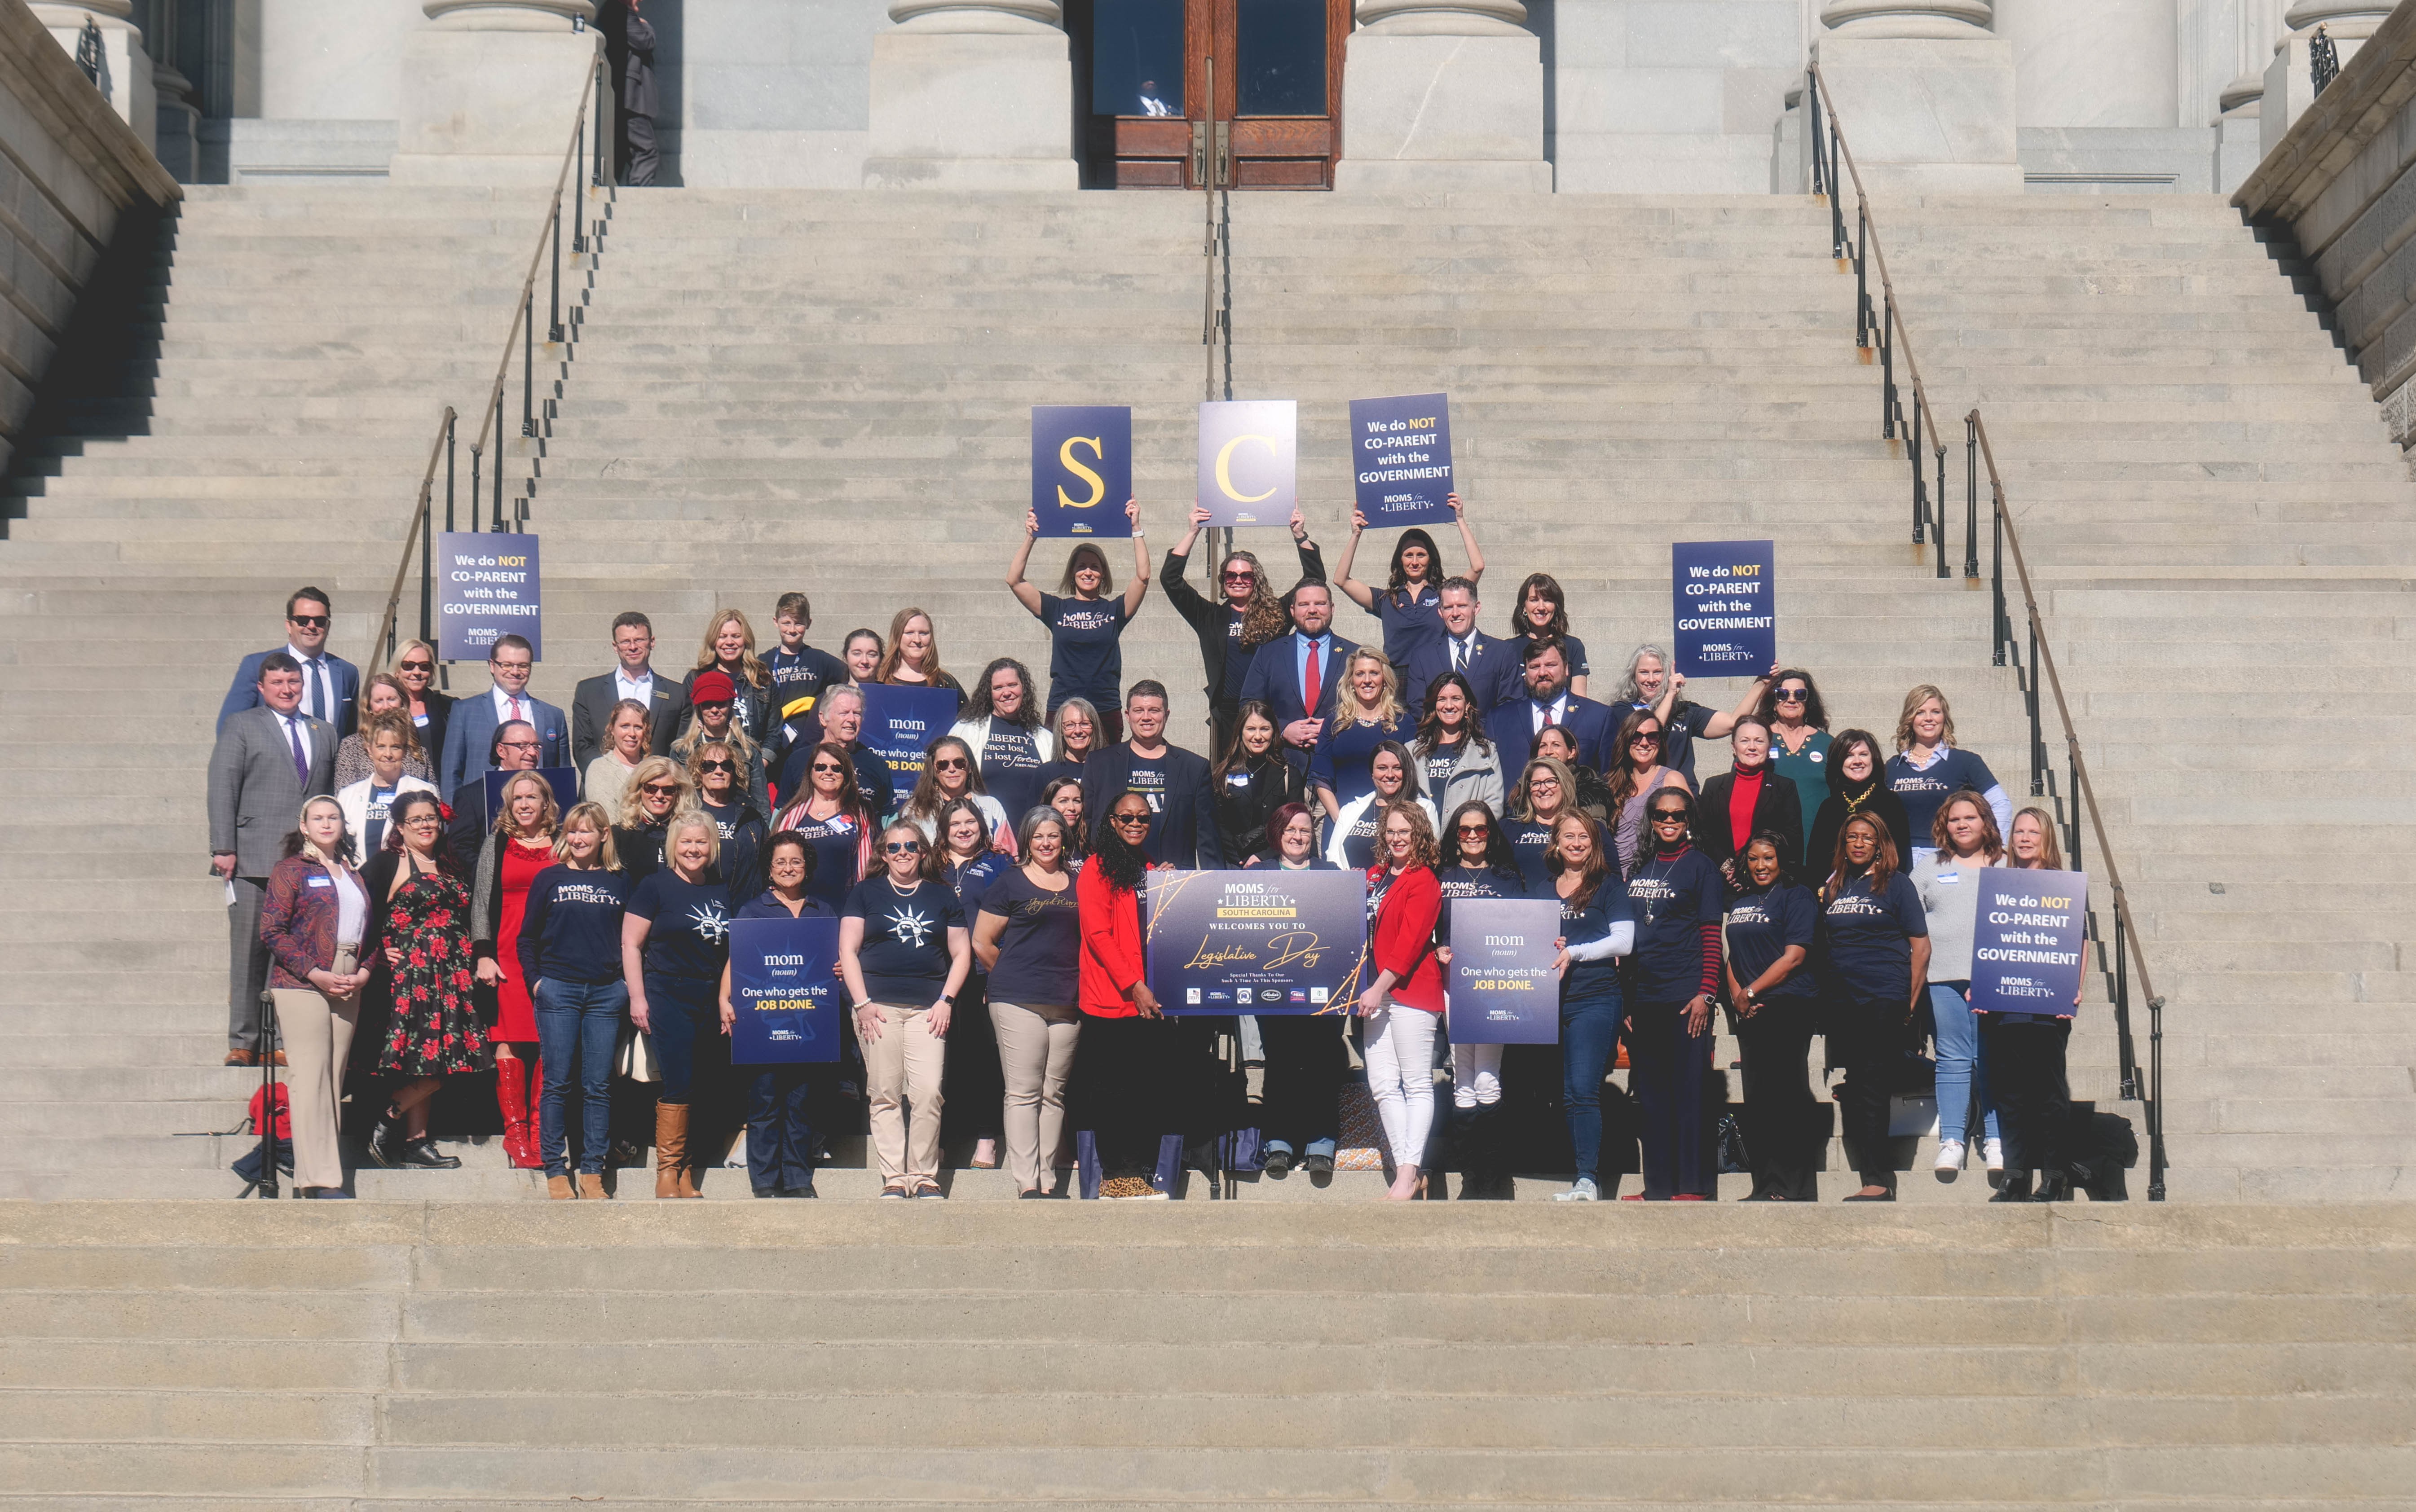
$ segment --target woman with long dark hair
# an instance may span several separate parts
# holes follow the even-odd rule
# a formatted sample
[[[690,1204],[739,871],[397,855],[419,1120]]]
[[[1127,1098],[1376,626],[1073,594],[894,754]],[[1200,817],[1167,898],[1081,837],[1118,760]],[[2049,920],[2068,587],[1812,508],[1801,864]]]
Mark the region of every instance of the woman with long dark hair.
[[[1665,762],[1661,721],[1649,712],[1638,711],[1627,714],[1615,740],[1619,756],[1608,768],[1606,799],[1611,844],[1622,873],[1631,873],[1649,847],[1645,823],[1645,805],[1653,793],[1669,787],[1690,791],[1685,776]]]
[[[1019,816],[1036,803],[1044,774],[1055,754],[1054,738],[1045,726],[1029,670],[1016,658],[999,657],[985,666],[949,735],[964,741],[975,755],[985,791],[997,799],[1007,816]]]
[[[1114,744],[1121,739],[1123,681],[1120,636],[1145,598],[1149,584],[1148,549],[1137,502],[1129,500],[1125,507],[1135,558],[1134,575],[1121,595],[1116,592],[1104,548],[1094,541],[1080,542],[1071,549],[1058,594],[1044,593],[1023,576],[1040,529],[1036,515],[1027,511],[1026,533],[1010,564],[1005,581],[1022,606],[1049,628],[1052,647],[1049,705],[1052,711],[1069,697],[1082,696],[1095,705],[1106,728],[1102,743]]]
[[[1084,1017],[1074,1074],[1078,1122],[1092,1130],[1100,1176],[1097,1195],[1110,1200],[1163,1200],[1170,1195],[1155,1184],[1159,1140],[1170,1120],[1164,1112],[1172,1087],[1176,1047],[1174,1029],[1147,983],[1138,899],[1151,863],[1142,846],[1152,817],[1144,794],[1129,791],[1114,799],[1076,887],[1082,950],[1079,970],[1079,1005]]]
[[[1820,907],[1811,891],[1788,879],[1786,859],[1789,841],[1782,835],[1761,832],[1751,837],[1741,854],[1743,891],[1729,902],[1725,931],[1729,952],[1725,979],[1741,1050],[1744,1141],[1751,1160],[1754,1201],[1818,1201],[1817,1177],[1825,1133],[1821,1112],[1807,1081],[1808,1042],[1817,1031],[1817,987],[1809,964]]]
[[[1441,902],[1434,869],[1440,855],[1427,812],[1407,801],[1387,804],[1380,831],[1381,860],[1367,868],[1370,919],[1367,963],[1371,977],[1355,1008],[1366,1024],[1365,1055],[1369,1090],[1383,1128],[1395,1172],[1386,1197],[1397,1201],[1421,1196],[1426,1190],[1426,1152],[1432,1126],[1434,1051],[1444,1005],[1442,966],[1435,954],[1435,931]]]
[[[383,1167],[458,1168],[460,1158],[439,1153],[428,1132],[428,1105],[446,1077],[480,1072],[490,1066],[485,1025],[474,1000],[475,955],[469,930],[471,896],[441,843],[445,825],[442,806],[433,793],[412,791],[394,801],[388,848],[372,861],[363,878],[378,915],[375,940],[386,965],[380,976],[391,1007],[379,1071],[405,1078],[376,1122],[368,1145],[370,1158]]]
[[[869,867],[873,832],[879,820],[858,788],[850,753],[835,742],[825,741],[813,747],[807,767],[807,786],[804,794],[782,812],[776,820],[777,831],[796,833],[810,848],[814,860],[808,870],[808,892],[835,914]]]
[[[1643,1200],[1707,1200],[1716,1195],[1716,1164],[1711,1158],[1705,1094],[1714,1040],[1710,1011],[1722,988],[1722,921],[1726,889],[1717,868],[1691,842],[1699,821],[1691,794],[1679,788],[1662,788],[1648,799],[1647,816],[1652,843],[1626,885],[1638,921],[1631,1025],[1631,1089],[1640,1115]]]
[[[1361,536],[1370,526],[1363,512],[1353,508],[1351,534],[1339,560],[1334,586],[1381,621],[1384,654],[1396,667],[1408,666],[1413,656],[1439,641],[1444,633],[1440,614],[1440,591],[1447,576],[1432,536],[1421,527],[1406,529],[1397,540],[1389,566],[1387,586],[1382,593],[1352,576],[1351,570]],[[1464,576],[1472,586],[1481,579],[1486,564],[1458,494],[1447,494],[1469,564]]]
[[[1447,970],[1452,961],[1452,912],[1456,902],[1467,899],[1515,899],[1529,896],[1517,857],[1490,807],[1472,799],[1452,808],[1440,840],[1444,864],[1436,872],[1441,901],[1437,925],[1438,959]],[[1454,1121],[1463,1160],[1464,1194],[1469,1184],[1488,1191],[1499,1187],[1502,1162],[1493,1130],[1502,1093],[1502,1044],[1454,1044],[1452,1048]]]
[[[1553,575],[1538,572],[1525,577],[1515,597],[1512,617],[1505,635],[1511,666],[1523,666],[1529,643],[1552,642],[1563,647],[1568,681],[1567,692],[1574,696],[1586,697],[1589,667],[1584,642],[1570,631],[1564,592]]]
[[[1369,790],[1344,808],[1329,828],[1327,857],[1344,869],[1364,870],[1377,864],[1382,852],[1381,831],[1384,810],[1397,802],[1412,802],[1423,811],[1429,832],[1438,825],[1434,806],[1417,788],[1417,765],[1406,747],[1397,741],[1387,740],[1378,744],[1368,764]]]
[[[1301,801],[1304,792],[1302,773],[1283,757],[1273,711],[1263,701],[1250,700],[1241,704],[1234,739],[1210,774],[1222,855],[1228,867],[1247,867],[1271,849],[1266,822],[1279,807]]]
[[[898,610],[893,618],[886,651],[881,655],[873,681],[884,684],[932,687],[962,692],[961,683],[942,666],[934,621],[926,610],[911,606]]]
[[[1770,732],[1770,762],[1776,773],[1795,786],[1806,831],[1829,794],[1829,762],[1833,741],[1824,704],[1811,674],[1800,667],[1774,667],[1763,685],[1765,690],[1756,714]],[[1792,870],[1800,857],[1783,858]],[[1803,855],[1809,855],[1808,835]]]
[[[1910,873],[1925,912],[1931,944],[1925,990],[1935,1046],[1939,1151],[1933,1167],[1940,1180],[1950,1180],[1965,1162],[1975,1100],[1979,1108],[1983,1164],[1990,1171],[2002,1171],[2001,1122],[1978,1024],[1970,1003],[1982,871],[2005,864],[2006,855],[1992,812],[1982,794],[1967,789],[1950,796],[1938,809],[1932,824],[1930,857],[1916,862]]]
[[[1041,795],[1041,805],[1054,811],[1063,822],[1068,870],[1078,873],[1090,851],[1090,837],[1084,812],[1081,781],[1075,777],[1058,777],[1044,785]]]
[[[1850,728],[1836,734],[1829,752],[1828,795],[1812,819],[1806,848],[1807,880],[1820,881],[1833,870],[1838,837],[1845,820],[1858,814],[1868,813],[1884,824],[1898,857],[1910,854],[1906,807],[1888,786],[1882,751],[1875,736],[1865,730]]]
[[[1342,1025],[1333,1015],[1276,1014],[1257,1017],[1265,1073],[1261,1115],[1261,1168],[1264,1175],[1282,1179],[1297,1162],[1312,1175],[1332,1173],[1338,1138],[1338,1095],[1347,1062]],[[1298,801],[1280,805],[1268,818],[1258,856],[1246,864],[1257,869],[1292,871],[1340,869],[1318,851],[1314,815]]]
[[[1817,943],[1831,1061],[1846,1070],[1846,1081],[1836,1095],[1849,1158],[1854,1160],[1864,1184],[1848,1201],[1895,1201],[1894,1173],[1888,1130],[1890,1100],[1925,982],[1930,948],[1925,915],[1916,888],[1900,869],[1898,853],[1884,823],[1867,812],[1856,814],[1842,824],[1822,894],[1822,913]]]
[[[1423,790],[1440,811],[1449,811],[1470,801],[1485,804],[1489,814],[1501,811],[1506,789],[1500,756],[1483,726],[1482,711],[1472,686],[1463,672],[1448,671],[1435,677],[1427,689],[1427,709],[1412,751],[1421,773]]]
[[[941,842],[937,819],[941,809],[955,799],[971,799],[989,824],[990,843],[1002,850],[1013,844],[1013,827],[1004,807],[987,792],[970,743],[951,734],[938,739],[928,747],[925,767],[906,802],[900,806],[894,818],[915,825],[935,852]]]
[[[944,1046],[942,1141],[944,1145],[969,1137],[975,1141],[969,1163],[974,1169],[997,1169],[1004,1089],[996,1034],[988,1005],[988,966],[976,951],[956,996]],[[940,878],[954,891],[969,926],[978,916],[984,899],[997,878],[1014,865],[1010,858],[992,848],[984,813],[970,798],[958,798],[944,804],[938,819]]]
[[[1182,542],[1166,555],[1159,579],[1173,606],[1194,631],[1200,646],[1212,720],[1212,752],[1229,749],[1238,717],[1242,688],[1253,655],[1260,646],[1290,632],[1291,625],[1259,558],[1248,550],[1231,550],[1219,564],[1215,602],[1188,585],[1184,576],[1191,550],[1212,516],[1206,508],[1194,506]],[[1303,514],[1295,507],[1290,522],[1303,580],[1324,580],[1324,569],[1321,550],[1308,538]]]

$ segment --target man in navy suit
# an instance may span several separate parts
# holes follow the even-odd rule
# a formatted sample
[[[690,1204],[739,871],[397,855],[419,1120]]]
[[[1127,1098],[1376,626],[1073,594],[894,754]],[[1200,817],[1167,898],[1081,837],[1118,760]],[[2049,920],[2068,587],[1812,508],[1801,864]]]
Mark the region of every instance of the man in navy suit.
[[[306,585],[289,597],[285,613],[288,642],[278,650],[294,660],[304,678],[299,712],[332,726],[340,738],[356,732],[356,710],[360,678],[356,666],[325,651],[331,620],[331,600],[323,590]],[[231,717],[243,711],[263,706],[259,692],[262,662],[275,652],[264,651],[247,656],[240,665],[219,713],[216,733],[222,735]]]
[[[497,638],[491,649],[488,666],[492,685],[488,695],[461,697],[451,711],[439,767],[441,789],[451,791],[493,769],[491,748],[497,726],[510,721],[524,721],[535,727],[542,749],[536,766],[553,768],[570,766],[569,726],[561,710],[526,693],[534,664],[533,648],[524,637],[508,633]]]
[[[1447,672],[1457,671],[1467,678],[1475,693],[1480,720],[1500,706],[1523,698],[1526,691],[1517,644],[1481,634],[1475,627],[1481,605],[1474,581],[1454,576],[1441,586],[1439,611],[1446,633],[1412,654],[1402,670],[1405,698],[1414,718],[1424,719],[1426,695],[1433,681]]]
[[[1610,711],[1603,704],[1568,693],[1565,654],[1558,641],[1528,642],[1524,670],[1525,696],[1494,711],[1486,723],[1499,752],[1505,784],[1514,784],[1527,763],[1537,732],[1548,726],[1564,726],[1576,741],[1578,762],[1598,771],[1604,770],[1605,754],[1617,733]]]
[[[1321,580],[1305,580],[1294,588],[1288,604],[1295,631],[1262,644],[1254,654],[1242,689],[1242,701],[1263,700],[1274,711],[1284,756],[1295,769],[1306,771],[1310,754],[1334,710],[1344,666],[1358,645],[1331,633],[1333,606],[1330,589]]]
[[[1143,846],[1153,863],[1186,869],[1216,869],[1223,866],[1207,761],[1198,755],[1168,744],[1164,739],[1169,699],[1161,683],[1144,679],[1132,686],[1125,699],[1128,740],[1095,752],[1083,764],[1082,784],[1086,822],[1094,834],[1101,832],[1110,805],[1129,790],[1149,798],[1153,818]]]

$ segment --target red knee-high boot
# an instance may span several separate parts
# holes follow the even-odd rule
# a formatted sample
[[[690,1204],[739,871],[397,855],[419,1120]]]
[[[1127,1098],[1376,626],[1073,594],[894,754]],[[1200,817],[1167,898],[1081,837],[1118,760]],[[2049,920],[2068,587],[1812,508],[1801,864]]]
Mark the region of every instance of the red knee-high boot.
[[[527,1073],[528,1062],[516,1058],[498,1058],[495,1063],[498,1104],[505,1123],[504,1145],[512,1169],[533,1169],[542,1165],[535,1151],[535,1142],[528,1116]]]

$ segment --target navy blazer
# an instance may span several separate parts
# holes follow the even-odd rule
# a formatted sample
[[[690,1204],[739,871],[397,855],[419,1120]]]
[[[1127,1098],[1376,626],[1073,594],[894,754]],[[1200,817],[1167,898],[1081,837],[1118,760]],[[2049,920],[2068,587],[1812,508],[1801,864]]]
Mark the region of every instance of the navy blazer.
[[[356,733],[360,674],[355,666],[330,653],[322,658],[326,662],[337,707],[328,722],[336,727],[340,739]],[[215,734],[222,735],[231,717],[241,711],[262,707],[257,689],[261,666],[266,657],[279,651],[292,652],[282,645],[271,651],[252,653],[242,660],[219,713]]]
[[[1520,658],[1521,644],[1488,636],[1476,631],[1471,662],[1465,675],[1477,696],[1479,719],[1504,704],[1524,699],[1526,690]],[[1415,720],[1424,721],[1426,693],[1434,680],[1451,670],[1451,640],[1447,634],[1412,657],[1403,670],[1403,696]]]
[[[1357,644],[1329,631],[1327,654],[1321,670],[1319,708],[1312,711],[1304,708],[1297,666],[1298,653],[1294,639],[1295,630],[1266,643],[1256,649],[1240,695],[1245,702],[1261,699],[1274,711],[1278,732],[1290,723],[1306,718],[1331,719],[1348,657],[1358,649]],[[1284,745],[1285,759],[1305,771],[1309,756],[1307,749]]]
[[[490,689],[473,695],[458,696],[450,711],[438,769],[440,790],[450,791],[493,769],[491,749],[498,718]],[[543,744],[538,766],[558,768],[570,767],[569,726],[561,710],[525,692],[521,695],[529,719]]]
[[[1499,751],[1504,783],[1515,787],[1531,755],[1534,738],[1533,699],[1522,697],[1496,710],[1487,718],[1487,727]],[[1605,770],[1606,752],[1618,732],[1610,709],[1600,703],[1570,694],[1563,725],[1577,740],[1578,763],[1599,771]]]
[[[1170,745],[1165,759],[1168,780],[1165,810],[1158,816],[1156,861],[1163,865],[1185,869],[1221,869],[1223,863],[1207,760],[1196,754]],[[1082,765],[1082,787],[1086,825],[1091,835],[1102,835],[1109,807],[1125,793],[1132,767],[1131,747],[1127,741],[1094,752]]]

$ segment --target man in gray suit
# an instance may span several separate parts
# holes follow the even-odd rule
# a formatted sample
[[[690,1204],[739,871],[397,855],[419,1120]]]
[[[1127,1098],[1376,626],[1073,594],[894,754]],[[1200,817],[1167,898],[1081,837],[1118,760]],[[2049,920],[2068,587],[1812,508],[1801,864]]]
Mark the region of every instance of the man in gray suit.
[[[303,692],[302,669],[291,655],[278,651],[262,659],[257,685],[259,706],[233,712],[222,723],[208,768],[207,811],[212,870],[228,884],[231,951],[228,1066],[255,1066],[264,1053],[283,1063],[283,1054],[267,1042],[261,999],[267,981],[270,956],[259,935],[265,879],[282,856],[282,841],[295,828],[303,803],[313,797],[330,794],[339,738],[334,726],[299,711]]]

